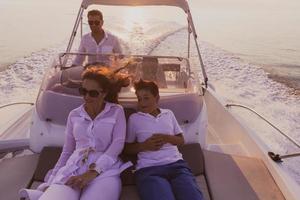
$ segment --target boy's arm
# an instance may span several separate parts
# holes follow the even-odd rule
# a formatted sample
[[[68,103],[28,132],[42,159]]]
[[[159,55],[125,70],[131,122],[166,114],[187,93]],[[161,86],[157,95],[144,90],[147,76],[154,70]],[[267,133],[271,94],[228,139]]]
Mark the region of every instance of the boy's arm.
[[[156,133],[158,134],[154,134],[153,136],[155,139],[159,139],[163,141],[163,144],[169,143],[173,145],[180,146],[178,145],[183,145],[184,143],[184,139],[182,133],[180,133],[175,135],[171,135]]]
[[[170,113],[170,117],[172,122],[173,130],[171,134],[167,134],[157,133],[152,136],[155,137],[162,139],[164,143],[169,143],[173,145],[180,146],[178,145],[183,145],[185,141],[184,142],[183,132],[179,124],[178,123],[174,114],[171,110]]]
[[[139,143],[140,142],[129,143],[125,143],[125,145],[124,152],[128,154],[137,154],[141,152],[148,151],[156,151],[158,150],[165,144],[162,138],[160,137],[151,136],[151,137],[147,139],[143,142]]]

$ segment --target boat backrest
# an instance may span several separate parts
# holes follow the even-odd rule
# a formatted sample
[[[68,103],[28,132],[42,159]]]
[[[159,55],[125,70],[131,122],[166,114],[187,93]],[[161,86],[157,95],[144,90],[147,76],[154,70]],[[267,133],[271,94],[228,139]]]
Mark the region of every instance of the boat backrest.
[[[82,97],[78,96],[66,94],[50,90],[47,90],[42,93],[38,99],[37,104],[37,112],[39,116],[42,120],[61,125],[65,125],[70,111],[81,105],[83,102]],[[194,122],[198,117],[201,110],[203,104],[201,98],[196,94],[182,94],[176,95],[169,97],[161,97],[159,107],[169,109],[173,111],[177,120],[181,124],[185,124]],[[136,108],[136,101],[122,100],[121,98],[120,103],[126,108]]]
[[[36,107],[37,108],[37,112],[39,116],[42,120],[61,125],[65,125],[70,111],[78,107],[83,103],[83,99],[79,96],[76,96],[59,93],[50,90],[46,90],[48,91],[43,92],[38,99]]]
[[[63,147],[44,147],[40,154],[39,160],[32,179],[31,183],[35,182],[33,181],[43,182],[46,175],[48,171],[54,167],[59,157]],[[182,154],[185,161],[187,162],[195,176],[202,175],[204,174],[204,156],[201,147],[199,143],[194,143],[192,144],[188,144],[180,146],[179,150]],[[125,170],[121,175],[123,185],[134,185],[134,176],[132,172],[134,168],[132,167]],[[136,164],[136,156],[130,156],[123,153],[120,156],[123,161],[131,161]]]

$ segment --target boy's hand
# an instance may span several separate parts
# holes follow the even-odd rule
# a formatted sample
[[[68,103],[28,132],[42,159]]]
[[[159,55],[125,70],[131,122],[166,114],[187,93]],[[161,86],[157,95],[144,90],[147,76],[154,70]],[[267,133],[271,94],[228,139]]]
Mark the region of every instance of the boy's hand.
[[[164,142],[162,138],[163,137],[152,136],[151,137],[145,140],[142,144],[144,150],[147,151],[156,151],[160,149],[164,144]]]
[[[156,133],[152,135],[152,139],[153,137],[154,139],[159,140],[163,142],[163,144],[169,143],[169,137],[170,139],[169,135],[160,133]]]

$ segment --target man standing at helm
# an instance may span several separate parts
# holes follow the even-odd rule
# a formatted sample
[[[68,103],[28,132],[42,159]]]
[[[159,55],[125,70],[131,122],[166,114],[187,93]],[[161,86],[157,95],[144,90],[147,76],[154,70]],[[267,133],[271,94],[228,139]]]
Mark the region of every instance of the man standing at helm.
[[[91,32],[89,33],[84,35],[82,38],[78,52],[80,53],[101,54],[117,53],[121,53],[121,49],[120,44],[118,38],[104,30],[103,29],[102,27],[104,22],[102,13],[98,10],[92,10],[87,13],[89,28],[90,26]],[[107,59],[105,59],[101,56],[97,55],[99,56],[88,56],[88,60],[87,64],[98,63],[103,63],[107,62]],[[74,61],[73,60],[73,65],[82,65],[84,61],[85,57],[84,55],[77,55]]]

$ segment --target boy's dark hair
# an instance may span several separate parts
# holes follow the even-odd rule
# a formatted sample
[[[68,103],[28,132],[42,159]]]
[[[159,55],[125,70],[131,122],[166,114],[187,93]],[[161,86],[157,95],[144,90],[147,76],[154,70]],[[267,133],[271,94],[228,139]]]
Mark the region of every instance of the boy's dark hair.
[[[153,81],[148,81],[140,79],[140,80],[134,83],[134,87],[136,92],[139,90],[145,90],[149,91],[152,95],[156,97],[157,96],[159,95],[159,90],[157,84]]]
[[[103,20],[103,15],[101,11],[97,10],[90,10],[87,15],[88,17],[91,16],[100,16],[100,19]]]

